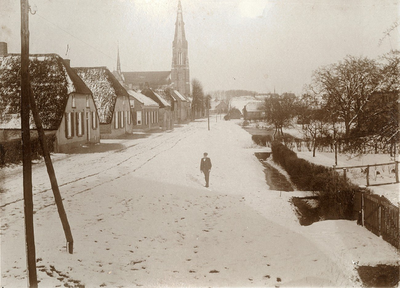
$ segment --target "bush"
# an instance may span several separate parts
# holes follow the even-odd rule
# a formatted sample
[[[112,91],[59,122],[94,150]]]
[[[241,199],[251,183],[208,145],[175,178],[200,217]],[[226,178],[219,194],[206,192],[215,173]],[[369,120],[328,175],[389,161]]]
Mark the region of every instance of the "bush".
[[[320,209],[326,219],[354,219],[354,215],[353,210],[355,193],[362,189],[357,186],[343,179],[336,171],[321,165],[316,165],[305,160],[298,158],[296,153],[289,149],[278,141],[274,141],[271,148],[274,161],[282,166],[286,170],[290,177],[292,182],[301,190],[318,192],[320,200]]]
[[[22,162],[22,142],[20,138],[15,139],[4,141],[0,143],[0,166],[7,164],[14,163],[14,164]],[[31,133],[31,156],[32,160],[39,159],[43,156],[43,151],[42,151],[39,139],[36,133]],[[47,146],[50,152],[54,152],[54,143],[56,139],[55,134],[46,134],[46,138]]]
[[[262,146],[266,146],[266,143],[271,143],[273,140],[272,135],[252,135],[252,139],[255,144]]]

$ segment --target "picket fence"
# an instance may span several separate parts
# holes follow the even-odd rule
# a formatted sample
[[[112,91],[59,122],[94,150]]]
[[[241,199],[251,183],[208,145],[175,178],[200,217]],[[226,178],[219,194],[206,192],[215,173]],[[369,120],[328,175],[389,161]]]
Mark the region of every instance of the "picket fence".
[[[383,196],[381,196],[364,192],[357,192],[355,196],[355,210],[359,211],[358,223],[370,231],[378,236],[382,236],[383,239],[398,249],[400,249],[400,228],[399,215],[400,209]]]

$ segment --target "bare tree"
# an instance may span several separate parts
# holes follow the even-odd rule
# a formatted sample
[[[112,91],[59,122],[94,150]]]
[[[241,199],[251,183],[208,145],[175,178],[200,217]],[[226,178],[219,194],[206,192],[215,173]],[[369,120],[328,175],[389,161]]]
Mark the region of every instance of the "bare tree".
[[[344,60],[338,63],[323,67],[314,72],[313,79],[313,90],[317,92],[325,100],[327,109],[337,117],[338,121],[343,121],[345,129],[345,138],[349,137],[351,128],[363,120],[363,114],[364,108],[373,93],[377,91],[382,77],[376,62],[367,58],[356,58],[348,55]]]
[[[202,85],[199,80],[193,78],[192,83],[192,99],[193,97],[192,106],[192,114],[195,119],[197,114],[200,117],[204,116],[204,112],[205,106],[204,108],[205,103],[204,94]]]
[[[264,107],[266,116],[266,120],[270,123],[274,125],[275,129],[274,136],[277,134],[283,136],[283,127],[288,127],[292,119],[295,114],[295,106],[296,98],[294,94],[288,93],[281,94],[283,95],[273,94],[265,99]]]

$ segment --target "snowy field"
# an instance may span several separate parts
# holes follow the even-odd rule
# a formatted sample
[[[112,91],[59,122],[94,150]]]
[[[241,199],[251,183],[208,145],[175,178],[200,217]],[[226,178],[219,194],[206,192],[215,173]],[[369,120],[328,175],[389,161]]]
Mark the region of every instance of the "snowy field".
[[[54,202],[44,162],[33,165],[36,253],[38,269],[39,287],[57,287],[85,285],[85,287],[277,287],[362,287],[354,265],[399,264],[399,254],[394,247],[352,221],[322,221],[306,227],[300,226],[289,200],[293,196],[304,196],[306,192],[282,192],[270,190],[266,183],[262,165],[253,154],[265,150],[254,145],[249,134],[233,121],[211,122],[211,130],[207,131],[207,122],[201,120],[177,127],[172,132],[158,133],[136,139],[103,140],[100,145],[85,148],[75,154],[53,154],[55,170],[74,239],[74,255],[65,252],[65,239]],[[0,169],[1,213],[1,287],[27,287],[22,192],[22,169],[19,165]],[[210,189],[205,188],[203,177],[199,170],[200,159],[205,151],[209,153],[213,166],[210,178]]]

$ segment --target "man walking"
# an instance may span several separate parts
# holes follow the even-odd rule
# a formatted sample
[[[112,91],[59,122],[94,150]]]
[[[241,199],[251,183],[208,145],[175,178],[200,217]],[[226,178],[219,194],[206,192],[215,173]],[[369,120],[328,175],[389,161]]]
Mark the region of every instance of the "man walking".
[[[205,187],[209,187],[209,177],[210,171],[212,166],[210,158],[208,157],[208,153],[204,153],[204,157],[201,160],[200,169],[202,173],[204,173],[206,183]]]

